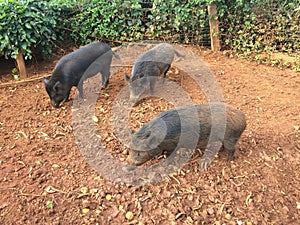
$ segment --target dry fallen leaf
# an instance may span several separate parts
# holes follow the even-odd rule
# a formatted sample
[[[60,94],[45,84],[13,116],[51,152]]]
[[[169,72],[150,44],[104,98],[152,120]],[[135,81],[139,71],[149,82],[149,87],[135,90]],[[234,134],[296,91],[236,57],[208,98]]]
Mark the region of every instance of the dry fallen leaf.
[[[52,168],[59,168],[60,166],[56,164],[54,164],[53,163]]]
[[[120,204],[118,208],[119,210],[120,211],[124,211],[124,207],[121,205]]]
[[[98,117],[94,115],[93,117],[92,115],[92,119],[96,124],[99,120]]]
[[[212,208],[208,208],[207,211],[208,214],[210,215],[214,214],[214,209]]]
[[[225,216],[226,219],[229,220],[231,219],[231,215],[227,213]]]
[[[80,190],[83,194],[87,194],[89,190],[88,189],[87,187],[82,187]]]
[[[49,187],[46,187],[45,191],[48,193],[53,193],[61,191],[60,190],[55,188],[51,186],[47,186]]]
[[[112,195],[111,194],[107,194],[106,196],[106,200],[110,201],[112,199]]]
[[[87,208],[83,208],[82,211],[83,214],[85,214],[89,212],[89,209]]]
[[[134,216],[132,212],[130,211],[128,211],[125,216],[127,220],[132,220]]]

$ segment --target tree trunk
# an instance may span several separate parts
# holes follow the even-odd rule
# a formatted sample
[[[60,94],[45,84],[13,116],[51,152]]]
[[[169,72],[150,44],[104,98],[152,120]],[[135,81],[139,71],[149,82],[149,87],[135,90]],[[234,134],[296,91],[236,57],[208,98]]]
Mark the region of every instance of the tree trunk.
[[[213,1],[208,7],[209,21],[210,29],[211,45],[211,49],[214,51],[220,51],[221,48],[219,36],[219,28],[218,24],[219,24],[218,20],[216,19],[217,15],[217,7],[215,3]]]
[[[20,79],[28,78],[27,77],[27,75],[26,68],[22,53],[20,51],[17,55],[17,58],[16,59],[20,75]]]

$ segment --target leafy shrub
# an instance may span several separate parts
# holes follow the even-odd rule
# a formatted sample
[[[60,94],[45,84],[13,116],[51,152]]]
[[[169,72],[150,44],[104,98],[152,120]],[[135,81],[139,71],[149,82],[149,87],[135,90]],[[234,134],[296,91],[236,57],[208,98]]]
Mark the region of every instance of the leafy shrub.
[[[57,32],[57,25],[61,23],[62,18],[61,17],[63,13],[61,5],[56,4],[44,1],[39,1],[30,0],[26,1],[8,1],[0,3],[0,52],[7,58],[15,58],[20,50],[26,59],[32,59],[32,49],[39,49],[44,57],[52,53],[52,47],[55,41],[60,37]]]
[[[231,0],[224,0],[219,6],[219,11],[222,15],[220,17],[223,47],[233,50],[237,56],[250,58],[270,63],[271,64],[281,64],[280,60],[275,61],[272,58],[272,54],[278,52],[284,52],[291,55],[300,54],[300,2],[297,0],[275,1],[264,0],[256,1],[251,0],[237,1],[233,5]]]
[[[170,0],[172,1],[164,0],[154,0],[152,10],[151,8],[151,13],[148,17],[147,29],[150,35],[149,38],[157,38],[183,43],[189,43],[200,44],[206,42],[209,37],[209,27],[208,23],[207,10],[206,0],[182,1]]]
[[[113,0],[115,1],[98,0],[90,3],[87,8],[83,5],[82,9],[69,20],[70,24],[69,25],[72,30],[71,36],[76,42],[87,43],[95,39],[102,40],[108,40],[129,41],[142,39],[144,30],[141,18],[142,18],[143,14],[141,7],[140,1],[134,0]]]
[[[60,40],[64,41],[71,40],[83,45],[98,39],[107,42],[114,41],[129,42],[144,39],[156,39],[174,42],[202,45],[210,45],[207,5],[213,2],[217,3],[218,9],[218,18],[220,25],[220,33],[222,48],[232,50],[237,56],[255,59],[265,63],[276,64],[283,64],[280,60],[271,58],[272,54],[278,52],[284,52],[299,59],[300,55],[300,2],[296,0],[275,1],[263,0],[177,0],[91,0],[63,0],[41,1],[28,0],[14,1],[6,1],[0,0],[0,52],[7,57],[15,58],[18,51],[22,51],[26,58],[32,58],[32,50],[39,50],[45,55],[51,54],[53,46]],[[288,64],[298,68],[300,63],[296,63]]]
[[[75,41],[85,43],[89,42],[95,39],[112,41],[134,41],[144,39],[163,39],[168,41],[172,41],[188,43],[201,43],[205,39],[209,38],[208,22],[205,0],[183,1],[169,0],[155,0],[146,2],[143,0],[115,0],[110,2],[103,0],[92,1],[88,6],[83,5],[80,11],[74,17],[70,19],[70,25],[72,32],[71,36]],[[203,35],[203,29],[206,33]]]

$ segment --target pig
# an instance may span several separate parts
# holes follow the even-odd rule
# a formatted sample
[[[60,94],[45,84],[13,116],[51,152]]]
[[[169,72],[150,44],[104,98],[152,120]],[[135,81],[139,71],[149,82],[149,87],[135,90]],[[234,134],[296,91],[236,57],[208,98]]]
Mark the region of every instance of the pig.
[[[246,127],[246,119],[243,112],[228,105],[221,103],[213,103],[211,104],[202,104],[191,106],[187,106],[169,110],[162,113],[144,125],[137,131],[133,133],[131,141],[129,145],[130,149],[127,159],[128,164],[136,166],[140,165],[153,158],[165,152],[169,155],[174,151],[179,142],[180,135],[185,135],[183,146],[178,147],[186,148],[192,142],[196,143],[196,148],[205,149],[202,160],[200,161],[199,170],[207,169],[222,146],[228,153],[227,160],[232,160],[238,140]],[[216,129],[212,131],[212,113],[211,109],[213,109],[214,120],[217,125]],[[182,133],[182,128],[181,121],[184,121],[184,133]],[[193,114],[197,117],[191,115],[192,109],[195,109],[197,113]],[[200,129],[195,128],[198,122]],[[208,143],[209,138],[211,138],[211,143]],[[226,123],[222,120],[226,117]],[[213,131],[213,136],[211,137],[210,136]],[[222,130],[222,123],[223,125],[223,133]],[[225,111],[226,113],[224,118]]]
[[[145,92],[148,85],[150,89],[150,94],[153,95],[156,81],[158,77],[162,74],[164,79],[174,59],[175,54],[180,57],[184,58],[184,56],[174,49],[172,45],[167,43],[160,43],[140,56],[136,61],[133,66],[131,78],[125,73],[125,81],[129,83],[130,93],[130,102],[136,104],[140,96]]]
[[[58,109],[63,102],[68,100],[71,89],[74,86],[78,88],[80,98],[83,98],[83,82],[84,80],[97,74],[97,73],[101,73],[102,77],[102,87],[104,88],[108,85],[109,81],[110,73],[110,67],[112,59],[112,55],[119,59],[120,57],[114,52],[113,52],[108,44],[99,42],[93,42],[82,47],[62,57],[57,63],[52,74],[51,78],[44,78],[43,81],[47,92],[50,98],[51,105]]]

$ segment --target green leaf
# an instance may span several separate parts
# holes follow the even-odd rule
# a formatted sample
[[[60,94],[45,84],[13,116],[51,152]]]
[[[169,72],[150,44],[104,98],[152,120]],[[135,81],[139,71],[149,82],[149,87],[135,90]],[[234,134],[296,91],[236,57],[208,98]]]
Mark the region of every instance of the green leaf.
[[[32,29],[32,27],[29,23],[25,23],[25,27],[29,29]]]
[[[53,201],[48,200],[46,203],[46,207],[49,209],[53,208]]]

